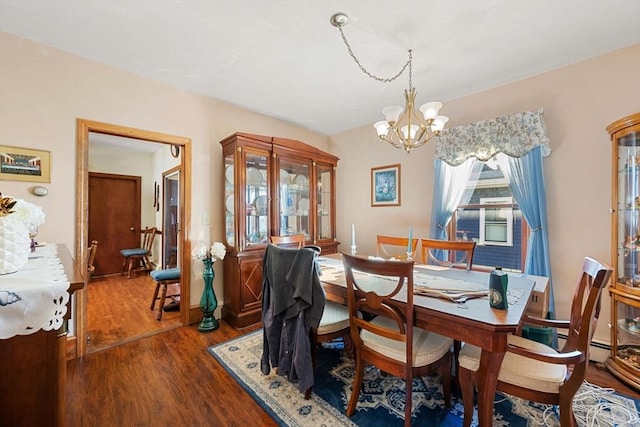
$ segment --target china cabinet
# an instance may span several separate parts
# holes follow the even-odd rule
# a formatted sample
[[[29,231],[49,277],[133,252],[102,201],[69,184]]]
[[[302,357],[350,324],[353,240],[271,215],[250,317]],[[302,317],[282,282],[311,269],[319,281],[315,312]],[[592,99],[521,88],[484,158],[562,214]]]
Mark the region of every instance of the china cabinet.
[[[607,130],[611,135],[613,155],[613,179],[612,252],[612,257],[615,273],[610,289],[612,305],[611,338],[611,354],[607,362],[608,369],[616,376],[636,389],[640,390],[640,112],[616,121],[608,126]]]
[[[262,262],[264,251],[272,235],[287,235],[304,234],[306,243],[320,246],[323,254],[336,253],[338,244],[335,235],[335,175],[338,158],[317,148],[296,140],[242,133],[236,133],[221,141],[224,166],[224,213],[227,253],[223,261],[224,269],[224,301],[222,315],[228,323],[238,329],[261,321]]]

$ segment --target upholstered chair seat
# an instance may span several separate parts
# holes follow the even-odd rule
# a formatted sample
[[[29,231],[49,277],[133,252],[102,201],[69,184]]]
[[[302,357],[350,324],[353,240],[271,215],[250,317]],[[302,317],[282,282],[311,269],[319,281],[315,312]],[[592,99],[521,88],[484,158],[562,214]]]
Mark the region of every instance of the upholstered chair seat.
[[[544,362],[512,353],[506,353],[497,379],[502,382],[511,384],[521,387],[545,392],[558,393],[560,386],[565,380],[567,372],[567,365],[557,365]],[[472,345],[465,344],[461,350],[458,358],[460,367],[476,372],[479,368],[481,349]],[[559,354],[556,350],[541,343],[512,334],[509,338],[509,344],[518,347],[527,349],[546,354]]]
[[[347,306],[329,301],[326,301],[320,324],[316,331],[317,335],[320,336],[340,332],[345,332],[349,327],[349,314]]]
[[[450,350],[453,343],[452,339],[414,327],[413,330],[413,366],[424,366],[429,365],[443,358]],[[406,345],[401,341],[389,339],[372,333],[364,329],[360,335],[365,346],[385,356],[402,363],[406,363]],[[377,317],[370,323],[390,329],[394,328],[396,324],[392,319],[381,317]]]

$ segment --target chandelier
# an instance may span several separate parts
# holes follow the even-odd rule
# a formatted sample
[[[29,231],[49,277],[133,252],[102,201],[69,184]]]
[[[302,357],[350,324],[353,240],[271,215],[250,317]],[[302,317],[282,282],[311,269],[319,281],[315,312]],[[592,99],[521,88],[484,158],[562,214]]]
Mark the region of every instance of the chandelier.
[[[386,120],[378,121],[373,125],[380,141],[384,141],[396,148],[403,149],[408,153],[413,149],[423,145],[435,136],[439,136],[449,118],[438,114],[442,106],[441,102],[429,102],[422,105],[418,109],[421,114],[419,115],[415,108],[416,91],[412,84],[412,50],[408,49],[408,60],[395,76],[388,78],[381,78],[374,75],[364,68],[354,53],[344,34],[343,28],[348,22],[348,17],[345,13],[339,12],[331,16],[330,23],[339,30],[350,55],[362,71],[371,78],[386,83],[393,81],[399,77],[408,67],[409,75],[409,86],[404,92],[405,106],[386,106],[381,110]]]

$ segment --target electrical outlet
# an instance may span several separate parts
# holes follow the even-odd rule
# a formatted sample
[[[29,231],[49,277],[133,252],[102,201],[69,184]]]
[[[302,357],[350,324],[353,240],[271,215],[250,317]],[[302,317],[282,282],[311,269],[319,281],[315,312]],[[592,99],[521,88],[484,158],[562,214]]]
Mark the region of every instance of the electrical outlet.
[[[203,212],[202,215],[202,224],[204,225],[208,225],[210,224],[210,220],[209,215],[207,212]]]

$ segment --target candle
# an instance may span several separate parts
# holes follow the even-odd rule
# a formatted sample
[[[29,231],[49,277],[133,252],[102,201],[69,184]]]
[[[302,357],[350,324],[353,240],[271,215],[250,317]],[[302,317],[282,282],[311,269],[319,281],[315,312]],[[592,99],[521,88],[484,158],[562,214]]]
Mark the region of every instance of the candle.
[[[355,226],[356,225],[352,224],[351,231],[351,246],[355,246],[356,245],[355,234]]]
[[[407,249],[407,253],[412,253],[412,226],[410,226],[409,232],[408,245]]]

